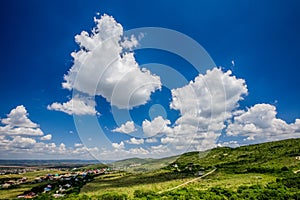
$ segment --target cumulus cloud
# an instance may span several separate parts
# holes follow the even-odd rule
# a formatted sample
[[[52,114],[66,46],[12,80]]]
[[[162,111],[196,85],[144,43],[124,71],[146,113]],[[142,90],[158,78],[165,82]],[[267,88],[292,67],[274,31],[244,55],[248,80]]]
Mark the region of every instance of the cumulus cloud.
[[[11,110],[11,111],[7,116],[7,118],[1,119],[1,123],[5,126],[0,126],[0,134],[9,135],[19,135],[38,136],[42,136],[43,134],[42,130],[39,127],[39,125],[33,122],[28,118],[29,114],[27,112],[26,108],[22,105],[21,105]]]
[[[125,147],[124,142],[122,141],[119,143],[112,143],[112,147],[116,149],[124,149]]]
[[[128,134],[133,132],[137,130],[136,129],[133,121],[128,121],[124,124],[123,124],[119,127],[112,130],[112,132],[117,132],[124,133]]]
[[[32,138],[18,136],[14,136],[12,141],[11,141],[10,145],[12,148],[29,149],[33,147],[36,143],[36,142],[37,141]]]
[[[80,143],[76,143],[75,142],[74,147],[82,147],[84,145]]]
[[[221,131],[225,128],[225,121],[230,118],[235,110],[239,106],[238,102],[248,93],[247,87],[243,79],[239,79],[232,75],[231,71],[224,72],[218,68],[214,68],[210,70],[207,70],[206,74],[200,74],[186,86],[172,90],[172,100],[170,107],[179,111],[181,115],[176,121],[175,125],[172,129],[173,133],[161,139],[161,143],[170,143],[177,149],[182,149],[188,146],[193,150],[203,150],[213,148],[216,144],[217,138],[221,135]]]
[[[82,158],[91,159],[90,152],[96,152],[98,151],[96,147],[88,148],[77,146],[73,148],[72,147],[68,147],[63,143],[57,145],[54,143],[47,143],[47,141],[53,139],[51,134],[44,135],[38,124],[33,122],[29,119],[29,115],[26,109],[23,105],[20,105],[10,111],[6,118],[1,119],[1,123],[5,126],[0,126],[0,158],[13,158],[34,159],[38,159],[42,157],[51,159],[62,158],[78,158],[79,154]],[[35,139],[39,138],[39,142]]]
[[[226,132],[228,136],[243,136],[245,141],[259,142],[263,142],[284,139],[300,137],[300,120],[298,119],[295,120],[295,123],[288,124],[283,120],[276,117],[277,113],[275,106],[268,104],[257,104],[245,111],[240,112],[239,115],[234,116],[233,120],[229,124],[227,128]]]
[[[168,126],[172,123],[169,120],[165,119],[164,120],[162,116],[158,116],[151,121],[147,120],[144,120],[142,123],[143,133],[144,131],[145,136],[149,137],[154,136],[160,133],[168,133],[172,132],[172,129]]]
[[[154,138],[148,138],[144,141],[147,143],[155,143],[159,141],[157,139],[153,137]]]
[[[109,102],[119,108],[125,108],[129,109],[139,105],[145,104],[150,98],[151,93],[158,89],[161,89],[161,84],[160,77],[152,74],[146,68],[140,68],[138,64],[135,60],[134,54],[129,50],[138,45],[137,39],[133,36],[126,38],[123,35],[123,28],[121,24],[117,23],[113,17],[104,14],[100,19],[95,19],[96,26],[91,33],[83,31],[79,35],[75,36],[75,41],[80,45],[80,50],[71,54],[73,58],[74,62],[72,67],[64,77],[63,87],[70,90],[74,89],[78,91],[82,92],[91,96],[97,95],[101,95]]]
[[[2,119],[1,122],[2,124],[7,125],[19,127],[35,128],[39,126],[37,124],[32,122],[28,117],[29,113],[28,115],[26,108],[22,105],[21,105],[11,110],[11,111],[7,116],[7,118]]]
[[[43,140],[51,140],[52,139],[52,135],[51,134],[47,134],[47,135],[41,137],[40,139]]]
[[[60,111],[66,113],[70,115],[93,115],[97,114],[97,111],[95,109],[96,104],[94,100],[91,98],[75,96],[67,102],[60,104],[62,103],[59,103],[55,102],[50,105],[47,106],[48,111],[49,110],[53,110]]]
[[[144,139],[140,138],[142,139],[132,138],[126,142],[129,144],[133,144],[137,145],[144,144]]]
[[[12,136],[11,138],[6,136],[0,136],[0,154],[1,158],[12,158],[35,159],[45,158],[49,159],[66,158],[71,158],[75,159],[79,156],[84,159],[92,159],[90,152],[95,153],[99,153],[99,149],[96,147],[87,148],[87,147],[77,145],[74,147],[68,147],[63,143],[56,145],[55,143],[37,142],[34,138],[18,136]]]

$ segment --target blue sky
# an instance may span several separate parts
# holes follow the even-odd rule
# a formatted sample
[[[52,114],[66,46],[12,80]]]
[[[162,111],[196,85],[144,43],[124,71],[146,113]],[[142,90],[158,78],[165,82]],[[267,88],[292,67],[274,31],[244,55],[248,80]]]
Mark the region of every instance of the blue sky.
[[[19,1],[1,1],[1,30],[0,34],[1,46],[1,60],[0,87],[1,91],[0,116],[2,120],[0,131],[0,158],[67,158],[71,157],[90,158],[86,152],[90,151],[98,159],[112,158],[109,153],[103,155],[99,152],[114,152],[115,158],[138,156],[144,157],[176,154],[194,148],[199,150],[220,145],[234,146],[295,137],[299,137],[300,122],[294,121],[300,117],[299,66],[298,62],[300,41],[299,11],[300,5],[299,1],[200,1],[196,3],[192,1],[88,1]],[[190,63],[174,54],[157,49],[127,50],[134,53],[134,60],[141,66],[150,63],[161,63],[184,77],[185,82],[161,72],[159,67],[146,66],[152,74],[147,76],[138,70],[134,76],[154,83],[145,96],[138,96],[130,109],[119,109],[126,95],[116,95],[116,106],[111,107],[109,91],[100,88],[99,93],[94,100],[84,98],[87,106],[95,108],[85,112],[89,115],[72,115],[55,110],[62,110],[62,103],[68,102],[72,97],[72,91],[63,88],[64,77],[73,65],[74,59],[70,54],[81,49],[73,37],[83,31],[90,32],[96,26],[93,17],[99,18],[106,13],[109,20],[113,19],[122,26],[123,31],[143,27],[161,27],[177,31],[192,38],[206,50],[218,68],[209,67],[210,73],[203,73],[202,81],[210,82],[215,76],[228,81],[228,88],[237,93],[231,94],[236,97],[233,104],[225,102],[228,117],[218,112],[214,118],[221,120],[216,122],[209,121],[210,125],[201,128],[214,130],[200,133],[192,127],[180,130],[179,125],[186,126],[184,121],[190,118],[186,113],[187,106],[176,104],[171,91],[177,88],[169,88],[155,78],[160,76],[161,82],[166,78],[170,78],[169,82],[180,83],[182,88],[197,77],[199,72]],[[181,138],[187,130],[195,133],[198,144],[191,147],[187,144],[179,144],[174,134]],[[79,121],[96,120],[109,141],[97,136],[97,130],[85,126],[81,127]],[[196,101],[204,111],[207,105],[202,105],[205,99],[201,83],[196,81],[190,86],[196,90]],[[146,130],[146,119],[149,126],[155,126],[154,118],[161,128],[157,135]],[[189,98],[181,94],[185,90],[178,90],[177,98],[190,103]],[[134,127],[128,123],[127,132],[119,127],[129,121],[134,121]],[[197,123],[206,124],[205,118],[199,114]],[[101,142],[110,145],[112,149],[103,149]],[[147,139],[157,138],[155,143],[146,143]],[[91,131],[100,141],[91,139]],[[178,151],[174,150],[181,145],[186,146]],[[225,127],[210,128],[221,124]],[[55,101],[59,107],[51,107]],[[216,110],[212,102],[210,109]],[[24,134],[27,130],[35,133]],[[118,72],[112,72],[113,78]],[[172,102],[177,105],[170,108]],[[121,86],[119,91],[126,91]],[[99,55],[107,55],[101,51]],[[211,90],[219,91],[211,86]],[[226,73],[230,69],[232,74]],[[260,121],[253,120],[260,117]],[[177,134],[178,129],[183,132]],[[160,153],[153,150],[160,149]],[[90,145],[89,140],[94,140]],[[77,88],[71,85],[71,89]]]

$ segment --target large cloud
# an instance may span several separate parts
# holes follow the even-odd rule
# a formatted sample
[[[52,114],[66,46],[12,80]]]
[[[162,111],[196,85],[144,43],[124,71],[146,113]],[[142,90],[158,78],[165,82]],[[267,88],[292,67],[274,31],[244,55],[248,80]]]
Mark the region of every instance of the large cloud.
[[[11,112],[6,116],[8,117],[3,119],[2,118],[1,123],[6,126],[0,126],[0,134],[9,135],[25,135],[38,136],[42,136],[43,134],[42,130],[39,127],[39,125],[33,122],[28,118],[28,114],[26,108],[22,105],[21,105],[11,110]]]
[[[172,133],[161,139],[161,143],[170,143],[177,149],[182,149],[188,146],[193,150],[203,150],[211,148],[215,146],[217,138],[221,135],[221,131],[225,128],[225,121],[232,116],[232,112],[238,107],[238,103],[248,91],[244,79],[238,79],[234,76],[232,76],[231,71],[224,72],[220,69],[214,67],[212,70],[208,70],[204,75],[200,74],[192,81],[187,85],[181,88],[175,89],[172,90],[172,97],[171,108],[178,110],[180,112],[181,116],[177,119]]]
[[[125,108],[129,109],[133,107],[147,103],[150,98],[151,93],[161,88],[160,78],[158,76],[151,74],[149,70],[143,68],[141,69],[135,60],[133,52],[130,52],[130,49],[138,44],[137,39],[133,36],[130,38],[123,37],[123,27],[115,21],[113,17],[104,14],[100,19],[95,19],[96,26],[90,34],[84,31],[75,37],[76,42],[80,45],[80,50],[71,54],[74,60],[74,64],[69,71],[64,77],[65,82],[62,84],[64,88],[71,90],[72,89],[85,93],[91,96],[100,95],[112,104],[120,108]]]
[[[289,124],[282,120],[276,117],[277,113],[275,106],[268,104],[257,104],[245,111],[240,112],[237,116],[234,116],[233,120],[228,126],[226,131],[228,136],[243,136],[245,141],[249,140],[256,143],[261,142],[277,140],[300,137],[300,120],[296,119],[295,123]]]

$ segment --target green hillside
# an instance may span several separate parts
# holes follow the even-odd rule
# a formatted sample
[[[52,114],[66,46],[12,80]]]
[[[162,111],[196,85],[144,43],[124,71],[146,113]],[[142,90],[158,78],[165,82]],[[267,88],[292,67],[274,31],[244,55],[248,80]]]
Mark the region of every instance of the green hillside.
[[[208,168],[215,167],[228,173],[240,173],[257,172],[268,173],[279,172],[283,169],[288,168],[292,170],[298,170],[300,167],[300,161],[296,160],[296,156],[300,156],[300,139],[291,139],[287,140],[266,143],[244,146],[236,148],[222,147],[216,148],[206,152],[192,152],[186,153],[180,156],[174,163],[169,166],[170,170],[176,163],[180,171],[187,166],[192,164],[197,168]]]
[[[180,157],[178,156],[173,156],[171,157],[163,158],[159,159],[147,158],[144,159],[140,158],[133,158],[117,161],[109,164],[110,167],[119,170],[124,170],[130,172],[145,172],[159,169],[167,166],[175,161]]]
[[[239,148],[220,147],[204,152],[192,152],[186,153],[178,157],[166,158],[158,160],[152,159],[127,159],[114,164],[127,165],[140,162],[140,167],[146,168],[151,162],[158,166],[167,160],[169,161],[174,160],[169,165],[157,170],[138,173],[131,173],[127,171],[113,173],[98,177],[93,181],[85,185],[82,189],[78,198],[89,199],[300,199],[300,161],[295,158],[300,155],[300,139],[291,139],[281,141],[238,147]]]

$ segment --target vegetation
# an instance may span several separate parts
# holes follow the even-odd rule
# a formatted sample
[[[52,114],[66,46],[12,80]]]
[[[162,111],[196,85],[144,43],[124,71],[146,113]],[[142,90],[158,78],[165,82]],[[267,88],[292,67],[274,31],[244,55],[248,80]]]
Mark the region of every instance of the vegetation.
[[[222,147],[216,148],[206,152],[192,152],[186,153],[179,157],[166,158],[158,160],[152,159],[129,159],[115,163],[113,167],[120,167],[124,166],[135,169],[127,171],[119,170],[110,173],[97,176],[90,182],[73,187],[73,189],[67,192],[65,196],[57,199],[102,199],[106,200],[113,199],[134,199],[138,200],[145,199],[240,199],[300,199],[300,165],[300,161],[295,158],[300,155],[300,139],[291,139],[282,141],[272,142],[235,148]],[[18,188],[6,190],[0,190],[0,198],[7,198],[16,197],[16,194],[24,192],[23,189],[28,191],[28,185],[23,185]],[[48,193],[38,195],[37,199],[49,199],[54,198]],[[4,191],[14,194],[14,196],[5,195]],[[212,173],[202,178],[201,176],[212,171]],[[43,187],[45,186],[34,185],[30,187]],[[93,165],[86,168],[87,169],[93,169]],[[139,172],[138,168],[145,168]],[[163,168],[157,169],[157,166],[161,166]]]
[[[299,175],[293,172],[300,169],[300,161],[295,159],[300,153],[300,139],[291,139],[282,141],[272,142],[235,148],[223,147],[216,148],[206,152],[191,152],[184,154],[167,166],[159,170],[142,173],[117,173],[112,175],[102,176],[97,178],[83,187],[80,194],[86,195],[92,199],[102,199],[99,197],[105,193],[106,197],[110,194],[126,194],[128,199],[273,199],[297,199],[299,194],[297,187],[299,187]],[[200,180],[174,190],[168,192],[164,192],[183,183],[193,180],[199,173],[204,174],[213,169],[217,168],[216,172]],[[292,182],[295,186],[290,186]]]

